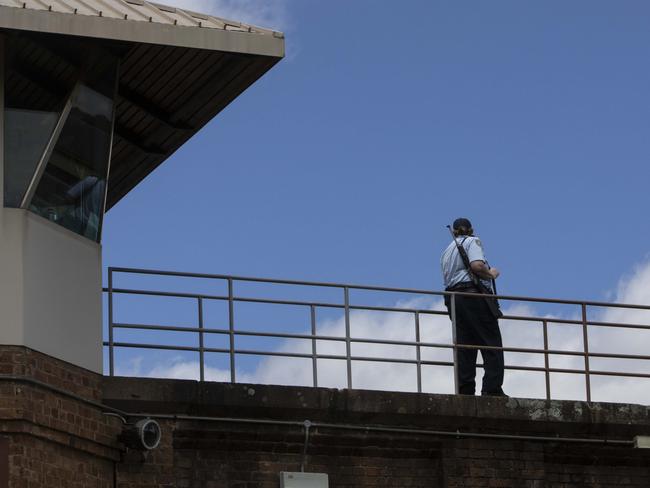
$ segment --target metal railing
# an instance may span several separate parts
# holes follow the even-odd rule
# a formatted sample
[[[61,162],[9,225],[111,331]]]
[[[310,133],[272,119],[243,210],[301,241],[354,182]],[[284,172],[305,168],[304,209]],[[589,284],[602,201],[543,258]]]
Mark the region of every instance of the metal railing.
[[[228,354],[229,360],[230,382],[236,383],[237,356],[245,355],[311,359],[313,387],[319,385],[318,360],[329,359],[346,361],[346,387],[353,388],[352,365],[356,362],[377,362],[415,365],[417,380],[417,391],[422,392],[422,366],[443,366],[454,368],[454,383],[457,391],[456,351],[460,348],[477,349],[500,349],[506,352],[543,355],[544,366],[506,364],[504,369],[545,373],[545,397],[551,400],[551,373],[565,373],[584,376],[586,399],[591,402],[592,392],[591,378],[598,376],[612,376],[632,378],[650,378],[650,374],[641,372],[628,372],[591,369],[590,358],[618,359],[650,361],[650,355],[623,354],[589,351],[589,327],[603,327],[650,330],[650,325],[588,320],[588,308],[596,308],[650,311],[650,306],[614,303],[539,298],[500,295],[498,300],[576,306],[580,309],[579,319],[533,316],[505,315],[502,320],[539,324],[542,328],[543,347],[491,347],[473,344],[458,344],[455,340],[454,306],[457,296],[477,296],[473,294],[333,283],[258,278],[212,274],[191,273],[125,268],[108,268],[108,284],[104,289],[107,300],[107,338],[103,343],[108,352],[108,374],[115,375],[115,349],[123,348],[167,350],[199,353],[199,380],[205,381],[205,353]],[[116,296],[146,296],[190,299],[196,302],[197,327],[137,324],[114,321]],[[351,291],[388,293],[441,298],[450,295],[452,314],[450,322],[452,341],[448,343],[428,342],[421,340],[421,319],[425,316],[448,316],[447,311],[413,307],[392,307],[353,303],[351,299]],[[240,303],[272,304],[303,307],[309,311],[310,334],[266,331],[243,330],[236,327],[235,305]],[[393,340],[365,337],[354,337],[351,333],[351,313],[357,311],[398,312],[412,315],[415,340]],[[225,283],[226,294],[209,294],[114,287],[115,274],[216,280]],[[236,294],[234,285],[242,283],[269,285],[292,285],[303,287],[338,289],[341,294],[341,302],[263,298]],[[198,346],[187,346],[115,341],[115,331],[121,329],[151,331],[196,333]],[[307,340],[311,342],[311,352],[276,351],[236,348],[236,337],[247,337]],[[549,324],[580,326],[582,330],[582,350],[549,349]],[[374,344],[394,346],[408,346],[415,349],[415,359],[352,355],[352,344]],[[317,335],[317,313],[318,309],[333,309],[341,311],[345,332],[345,336]],[[206,327],[204,323],[204,304],[209,301],[227,302],[227,328]],[[556,355],[582,358],[583,368],[566,368],[550,367],[550,357]],[[424,348],[449,350],[453,352],[454,361],[427,360],[421,357]],[[345,354],[323,354],[318,352],[318,341],[332,341],[345,344]],[[222,335],[228,338],[228,348],[205,347],[206,335]]]

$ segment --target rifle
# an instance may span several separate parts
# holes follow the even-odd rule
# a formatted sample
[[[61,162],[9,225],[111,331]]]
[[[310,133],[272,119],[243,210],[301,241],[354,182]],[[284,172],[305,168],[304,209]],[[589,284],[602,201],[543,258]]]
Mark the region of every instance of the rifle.
[[[469,260],[466,251],[461,244],[458,243],[457,239],[452,230],[450,225],[445,226],[449,229],[460,256],[472,282],[479,292],[480,294],[489,295],[494,295],[482,282],[479,277],[472,272]],[[497,299],[492,296],[485,296],[485,301],[492,314],[496,319],[501,318],[503,314],[500,309]],[[496,294],[496,284],[494,279],[492,279],[492,284],[494,288],[494,294]]]

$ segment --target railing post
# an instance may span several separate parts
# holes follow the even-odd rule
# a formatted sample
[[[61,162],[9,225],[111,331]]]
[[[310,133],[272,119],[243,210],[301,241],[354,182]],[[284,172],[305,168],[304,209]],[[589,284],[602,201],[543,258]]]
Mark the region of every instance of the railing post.
[[[108,325],[109,347],[109,376],[114,376],[114,353],[113,320],[113,270],[110,266],[108,269]]]
[[[228,295],[229,317],[229,347],[230,361],[231,383],[236,383],[235,362],[235,346],[234,313],[233,279],[228,277]]]
[[[584,352],[585,354],[584,359],[585,369],[586,400],[591,403],[590,369],[589,360],[588,330],[587,321],[586,303],[582,303],[581,307],[582,315],[583,337]]]
[[[454,382],[454,386],[455,394],[459,394],[458,362],[457,338],[456,315],[456,294],[452,292],[450,300],[451,304],[450,307],[451,313],[450,311],[452,326],[453,355]]]
[[[352,378],[351,355],[351,345],[350,320],[349,297],[349,289],[346,285],[344,288],[344,307],[346,339],[346,353],[347,375],[347,383],[348,389],[352,389]]]
[[[547,321],[543,319],[543,330],[544,350],[545,372],[546,400],[551,400],[550,382],[549,359],[548,348],[548,328]]]
[[[316,332],[316,310],[313,304],[310,307],[311,328],[312,342],[312,359],[313,381],[313,386],[316,387],[318,386],[317,368],[317,355]]]
[[[420,334],[420,316],[419,311],[415,311],[414,315],[415,317],[415,336],[417,345],[416,346],[416,359],[417,381],[417,392],[420,393],[422,392],[422,386],[421,363],[421,350],[420,341],[421,343]]]
[[[200,381],[205,381],[205,377],[204,372],[205,368],[204,355],[204,334],[203,330],[204,326],[203,317],[203,298],[198,296],[198,326],[200,330],[199,333],[199,345],[200,367]]]

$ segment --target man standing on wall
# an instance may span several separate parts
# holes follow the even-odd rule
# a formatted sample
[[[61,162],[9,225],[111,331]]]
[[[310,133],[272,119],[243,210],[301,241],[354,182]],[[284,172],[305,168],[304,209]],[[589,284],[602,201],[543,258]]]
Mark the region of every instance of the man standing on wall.
[[[489,266],[485,257],[482,244],[479,238],[474,235],[474,231],[469,220],[465,218],[457,218],[453,224],[454,241],[444,251],[441,258],[442,272],[446,291],[453,291],[476,294],[476,296],[455,296],[456,342],[460,344],[502,347],[502,341],[498,323],[499,312],[495,300],[492,304],[487,302],[494,299],[480,296],[481,291],[494,294],[492,283],[500,274],[498,270]],[[484,373],[481,394],[492,396],[506,396],[502,389],[504,374],[504,358],[502,350],[480,348],[484,366]],[[458,393],[468,395],[474,395],[477,357],[478,349],[459,348],[457,354]],[[468,258],[469,270],[465,264],[458,247],[463,248]],[[445,302],[451,316],[451,297],[446,297]]]

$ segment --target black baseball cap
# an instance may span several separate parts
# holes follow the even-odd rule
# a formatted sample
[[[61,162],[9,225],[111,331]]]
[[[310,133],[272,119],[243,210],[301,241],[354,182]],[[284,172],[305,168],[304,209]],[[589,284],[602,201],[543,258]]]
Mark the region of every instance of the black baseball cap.
[[[455,230],[459,230],[460,228],[471,229],[472,225],[468,218],[457,218],[453,223],[453,229]]]

